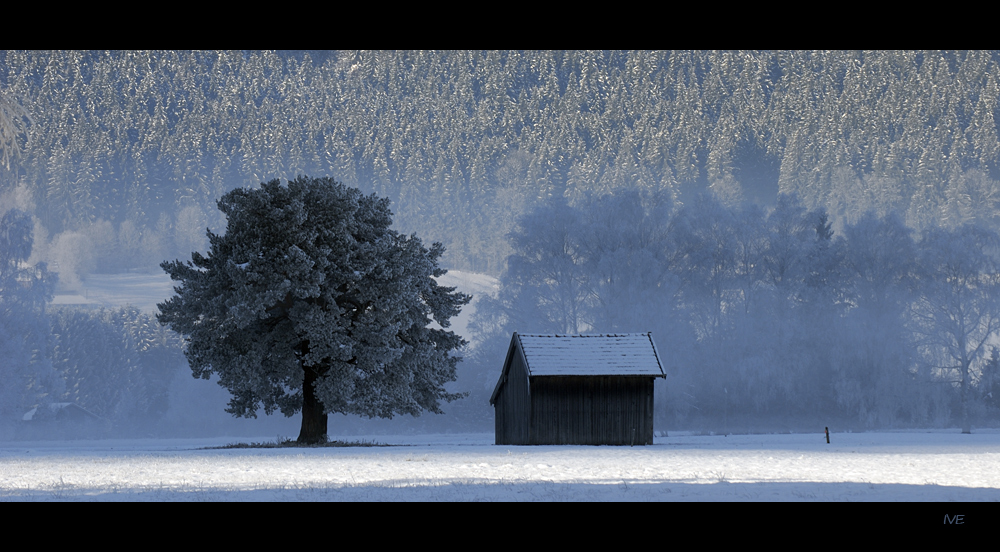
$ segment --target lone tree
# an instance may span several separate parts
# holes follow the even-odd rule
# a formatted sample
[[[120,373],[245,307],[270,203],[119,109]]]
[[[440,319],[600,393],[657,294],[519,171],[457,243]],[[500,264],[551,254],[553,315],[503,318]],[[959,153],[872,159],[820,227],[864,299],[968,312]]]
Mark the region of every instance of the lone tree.
[[[213,372],[233,395],[226,410],[235,416],[254,417],[261,406],[269,416],[277,409],[287,416],[303,411],[299,443],[316,443],[326,438],[328,413],[348,413],[389,418],[396,414],[418,415],[425,410],[440,414],[440,400],[451,401],[465,395],[445,392],[444,383],[456,380],[457,349],[466,343],[454,332],[428,327],[433,320],[443,329],[472,297],[438,285],[434,278],[446,273],[436,264],[444,249],[439,242],[426,249],[416,235],[404,236],[392,230],[389,200],[366,195],[327,178],[299,177],[283,186],[276,179],[256,189],[235,189],[217,201],[228,222],[224,236],[208,232],[211,247],[207,257],[193,251],[191,262],[169,261],[160,265],[179,284],[175,296],[160,305],[159,322],[186,336],[186,354],[194,376],[208,379]]]

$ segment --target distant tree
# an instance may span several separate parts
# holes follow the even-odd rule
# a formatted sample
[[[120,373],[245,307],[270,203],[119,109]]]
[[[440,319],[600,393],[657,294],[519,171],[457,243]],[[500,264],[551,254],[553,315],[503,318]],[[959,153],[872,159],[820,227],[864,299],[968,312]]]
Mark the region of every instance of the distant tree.
[[[679,211],[674,229],[674,236],[681,261],[675,269],[681,278],[685,289],[685,300],[688,305],[693,326],[700,340],[717,332],[726,325],[725,308],[728,292],[736,287],[734,281],[737,268],[734,221],[733,213],[710,194],[698,194],[694,200]]]
[[[959,387],[961,402],[962,433],[971,433],[969,410],[972,389],[979,377],[978,369],[988,353],[987,345],[1000,329],[1000,236],[995,232],[970,225],[964,225],[953,230],[933,229],[926,231],[920,243],[921,282],[919,300],[914,311],[914,318],[921,341],[921,349],[938,374]]]
[[[78,289],[81,283],[80,279],[90,274],[96,267],[93,243],[87,235],[79,232],[66,231],[56,235],[50,246],[50,259],[56,264],[61,289]]]
[[[995,409],[1000,407],[1000,350],[995,345],[991,350],[990,358],[984,365],[978,386],[984,402],[987,406]]]
[[[217,206],[229,218],[224,236],[208,232],[210,247],[207,257],[195,251],[190,262],[164,262],[161,266],[178,284],[176,295],[160,305],[159,321],[186,337],[186,354],[194,375],[206,379],[214,372],[233,395],[227,411],[237,416],[254,417],[261,406],[268,415],[278,409],[287,416],[303,411],[299,442],[312,443],[325,438],[328,413],[347,413],[390,418],[396,414],[419,415],[423,410],[440,413],[440,401],[451,401],[463,395],[446,392],[443,384],[455,380],[458,357],[452,353],[466,342],[453,332],[428,327],[434,319],[443,329],[472,297],[438,285],[434,278],[447,272],[436,264],[444,249],[438,242],[427,250],[416,235],[404,236],[390,229],[389,201],[345,186],[327,178],[300,177],[283,185],[276,179],[256,189],[240,188],[223,195]]]
[[[561,334],[575,334],[593,325],[591,311],[588,307],[589,293],[581,240],[585,225],[580,211],[570,205],[560,195],[521,217],[515,229],[508,237],[514,252],[507,260],[507,267],[501,277],[502,287],[496,299],[485,298],[478,308],[506,328],[513,327],[522,332],[551,332]]]
[[[581,208],[586,225],[581,225],[579,239],[589,305],[594,329],[603,332],[628,332],[649,331],[674,316],[663,316],[675,307],[678,283],[669,271],[671,247],[669,227],[672,204],[667,194],[643,194],[634,190],[621,190],[614,194],[589,199]]]
[[[45,311],[46,303],[51,299],[57,277],[47,271],[46,264],[28,265],[27,261],[31,255],[33,222],[30,215],[18,210],[10,210],[0,218],[0,360],[0,419],[10,419],[58,388],[59,383],[44,353],[48,327]]]
[[[882,218],[869,211],[855,223],[845,226],[841,269],[843,301],[848,305],[840,337],[842,343],[834,362],[837,372],[835,383],[837,402],[869,427],[892,424],[908,399],[913,397],[914,368],[917,360],[911,333],[907,327],[908,309],[914,299],[913,291],[917,269],[917,250],[911,232],[894,213]]]

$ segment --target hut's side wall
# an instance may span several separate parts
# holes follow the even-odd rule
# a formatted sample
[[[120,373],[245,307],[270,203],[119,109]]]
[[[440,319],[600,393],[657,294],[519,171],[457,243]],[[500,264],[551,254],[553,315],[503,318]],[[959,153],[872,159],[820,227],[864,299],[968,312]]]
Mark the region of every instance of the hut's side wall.
[[[495,401],[495,441],[497,445],[524,445],[529,444],[529,432],[530,406],[527,372],[518,351],[513,351],[510,361],[510,366],[506,376],[506,380],[501,386]]]
[[[639,445],[653,443],[653,377],[596,376],[590,377],[576,376],[535,377],[531,381],[531,415],[530,444]]]

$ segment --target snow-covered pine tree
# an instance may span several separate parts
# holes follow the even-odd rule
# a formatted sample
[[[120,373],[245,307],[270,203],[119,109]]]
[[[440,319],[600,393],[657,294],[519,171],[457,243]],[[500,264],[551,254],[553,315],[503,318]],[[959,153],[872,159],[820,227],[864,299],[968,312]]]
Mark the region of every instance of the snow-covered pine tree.
[[[278,409],[287,416],[303,411],[299,443],[321,442],[327,432],[327,414],[337,412],[389,418],[396,414],[419,415],[423,410],[439,413],[440,400],[451,401],[463,395],[446,392],[443,384],[455,380],[458,357],[452,353],[466,342],[452,331],[428,328],[433,318],[443,329],[472,297],[438,285],[434,279],[446,272],[437,265],[444,248],[437,242],[427,250],[416,235],[404,236],[390,229],[389,201],[324,178],[299,177],[282,185],[276,179],[256,189],[240,188],[223,195],[217,206],[229,218],[225,235],[208,234],[211,249],[206,257],[195,251],[190,262],[172,261],[161,265],[178,284],[176,295],[160,305],[159,322],[186,336],[186,354],[195,377],[206,379],[214,372],[233,395],[227,411],[236,416],[254,417],[261,406],[268,415]]]
[[[15,99],[13,93],[6,89],[0,89],[0,164],[6,169],[10,169],[10,161],[21,154],[21,149],[18,142],[21,135],[27,135],[27,128],[32,122],[30,115]]]

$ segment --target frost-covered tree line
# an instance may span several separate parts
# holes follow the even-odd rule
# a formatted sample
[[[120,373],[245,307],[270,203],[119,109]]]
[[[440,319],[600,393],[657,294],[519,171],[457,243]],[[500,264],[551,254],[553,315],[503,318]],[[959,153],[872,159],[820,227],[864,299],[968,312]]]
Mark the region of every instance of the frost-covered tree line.
[[[181,338],[159,325],[154,316],[142,313],[134,307],[126,306],[115,309],[94,311],[62,310],[50,316],[50,332],[47,348],[54,368],[65,386],[64,393],[50,398],[78,404],[122,429],[145,426],[154,427],[156,421],[166,413],[168,406],[168,387],[183,367]]]
[[[153,316],[142,313],[133,307],[94,311],[64,310],[48,311],[45,304],[51,300],[56,278],[44,262],[30,263],[33,240],[33,224],[31,215],[11,208],[0,217],[0,383],[0,435],[5,435],[31,409],[37,407],[35,422],[54,415],[46,406],[55,403],[73,402],[96,416],[94,430],[120,430],[152,423],[167,410],[167,386],[183,364],[180,338],[160,326]]]
[[[74,239],[95,249],[119,247],[126,255],[95,263],[94,270],[123,270],[189,254],[192,240],[199,246],[206,226],[222,227],[211,206],[228,189],[301,174],[323,174],[393,200],[397,226],[445,243],[450,267],[499,274],[511,249],[501,237],[524,210],[556,194],[575,198],[622,188],[657,190],[686,201],[707,187],[731,199],[749,198],[772,203],[779,192],[797,194],[809,209],[822,207],[843,223],[870,209],[898,212],[907,226],[996,224],[1000,151],[996,123],[1000,94],[997,52],[909,51],[284,51],[76,51],[30,52],[0,51],[0,193],[20,188],[46,235],[38,239],[59,249]]]
[[[971,224],[952,228],[933,226],[919,233],[906,226],[899,215],[867,212],[843,224],[839,233],[824,208],[808,209],[795,195],[781,195],[769,209],[749,202],[729,206],[707,193],[679,206],[666,195],[631,191],[587,197],[574,204],[558,197],[522,216],[509,238],[512,249],[497,297],[480,300],[473,326],[481,345],[467,358],[466,373],[479,378],[478,401],[485,401],[491,391],[512,333],[653,332],[669,375],[656,401],[665,426],[709,424],[720,430],[747,429],[748,425],[796,428],[809,423],[836,423],[861,428],[962,423],[997,416],[1000,304],[1000,239],[995,231]]]
[[[50,299],[56,280],[43,263],[31,265],[26,262],[31,255],[32,241],[32,218],[22,211],[10,210],[0,215],[0,360],[0,419],[10,423],[25,406],[34,406],[38,398],[47,394],[54,388],[58,389],[58,379],[45,352],[48,327],[44,314],[46,302]]]

